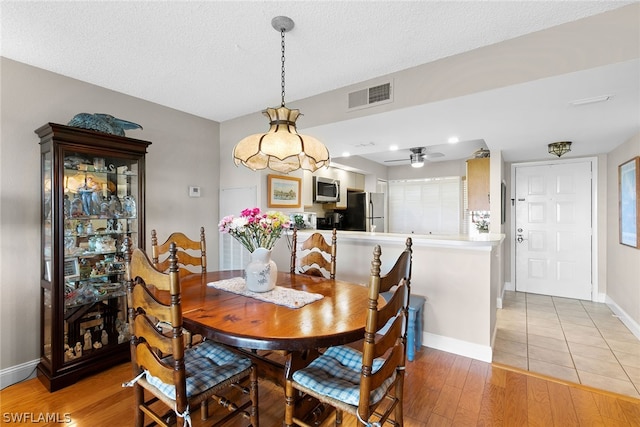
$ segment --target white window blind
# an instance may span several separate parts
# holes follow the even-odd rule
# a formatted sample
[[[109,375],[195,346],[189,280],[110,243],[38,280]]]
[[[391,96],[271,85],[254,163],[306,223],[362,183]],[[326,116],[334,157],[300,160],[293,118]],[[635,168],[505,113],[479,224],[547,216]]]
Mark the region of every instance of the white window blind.
[[[460,177],[440,177],[418,180],[401,180],[389,182],[389,231],[393,233],[441,234],[459,234],[461,225],[463,192]]]

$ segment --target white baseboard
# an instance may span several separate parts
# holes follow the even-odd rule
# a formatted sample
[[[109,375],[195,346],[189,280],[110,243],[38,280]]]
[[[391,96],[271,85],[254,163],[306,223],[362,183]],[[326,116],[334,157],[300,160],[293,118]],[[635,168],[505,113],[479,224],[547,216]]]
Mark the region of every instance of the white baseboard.
[[[639,340],[640,338],[640,324],[628,315],[617,303],[607,296],[605,301],[606,303],[614,313],[627,327]]]
[[[496,305],[497,303],[497,308],[499,309],[503,308],[504,295],[506,291],[515,291],[515,287],[510,283],[512,282],[504,282],[500,295],[497,298]]]
[[[446,337],[425,332],[423,334],[423,345],[428,347],[447,352],[467,357],[485,362],[491,363],[492,359],[492,350],[490,346],[485,346],[447,337]]]
[[[496,304],[498,309],[499,309],[503,308],[504,294],[507,291],[515,291],[515,287],[513,286],[511,282],[504,282],[500,295],[497,298]]]
[[[0,370],[0,389],[3,389],[8,386],[27,379],[35,378],[36,374],[35,368],[39,362],[39,358],[38,359],[27,362]]]

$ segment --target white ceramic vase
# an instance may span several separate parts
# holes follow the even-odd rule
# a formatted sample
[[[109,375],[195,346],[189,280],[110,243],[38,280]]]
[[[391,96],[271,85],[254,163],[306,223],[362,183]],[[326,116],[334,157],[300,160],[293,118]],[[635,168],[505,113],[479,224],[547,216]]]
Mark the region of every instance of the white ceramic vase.
[[[245,269],[245,276],[246,286],[249,291],[256,292],[266,292],[274,289],[276,282],[278,273],[276,264],[271,258],[271,250],[260,247],[251,253],[251,259]]]

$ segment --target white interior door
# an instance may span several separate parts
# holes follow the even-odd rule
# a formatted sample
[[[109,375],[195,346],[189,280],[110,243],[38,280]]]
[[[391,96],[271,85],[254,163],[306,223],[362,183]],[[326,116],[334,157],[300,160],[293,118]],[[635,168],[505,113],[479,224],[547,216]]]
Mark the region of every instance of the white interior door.
[[[545,165],[519,166],[515,168],[515,257],[515,284],[518,291],[588,300],[592,300],[592,180],[591,163],[587,161]]]

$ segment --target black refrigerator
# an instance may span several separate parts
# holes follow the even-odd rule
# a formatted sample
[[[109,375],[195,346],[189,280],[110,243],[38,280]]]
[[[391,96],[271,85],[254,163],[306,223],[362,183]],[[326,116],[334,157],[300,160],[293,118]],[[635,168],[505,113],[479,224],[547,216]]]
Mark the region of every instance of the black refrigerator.
[[[344,213],[344,229],[354,231],[366,231],[385,232],[384,219],[384,211],[385,193],[348,192],[347,197],[347,207]]]

